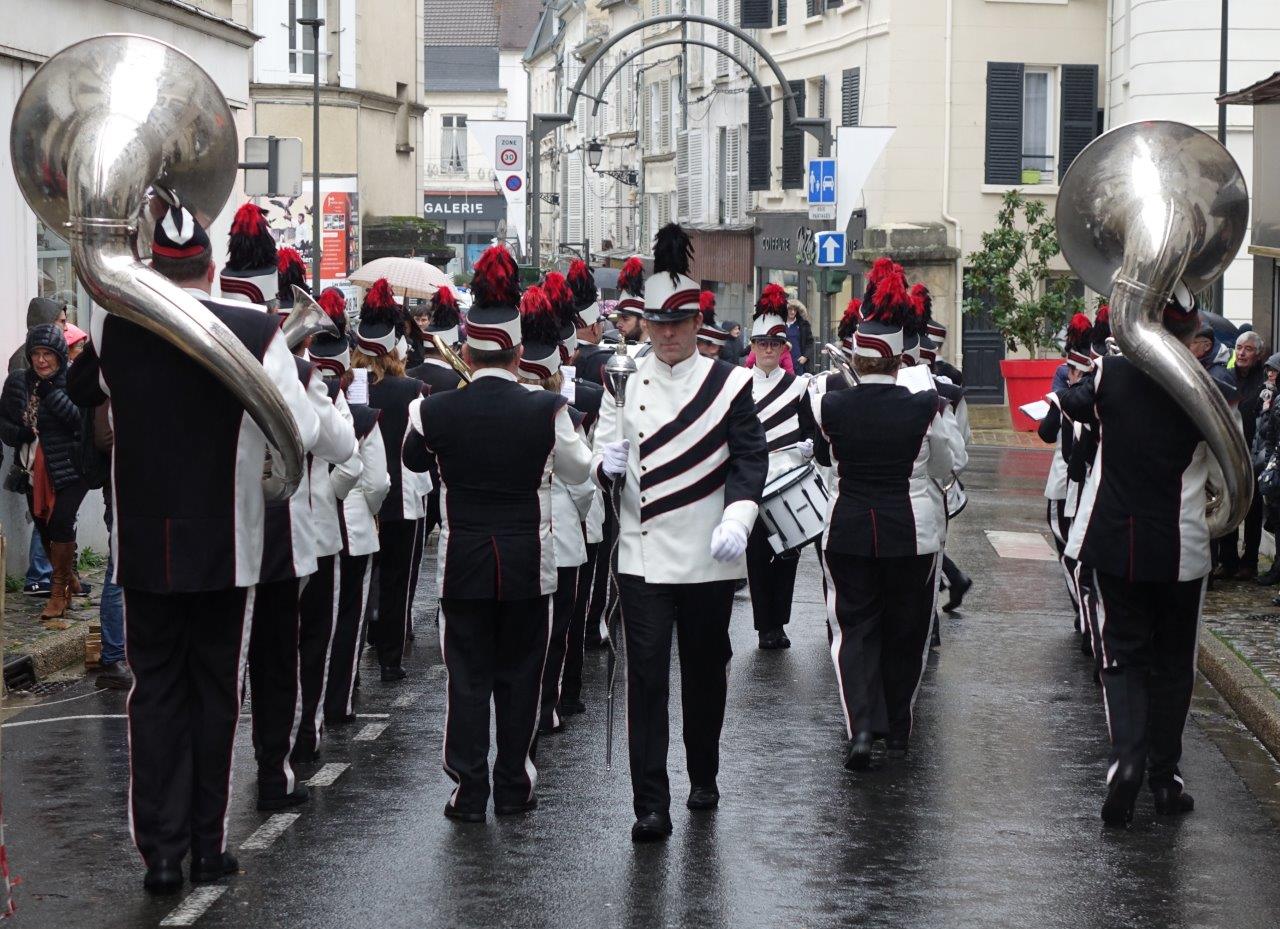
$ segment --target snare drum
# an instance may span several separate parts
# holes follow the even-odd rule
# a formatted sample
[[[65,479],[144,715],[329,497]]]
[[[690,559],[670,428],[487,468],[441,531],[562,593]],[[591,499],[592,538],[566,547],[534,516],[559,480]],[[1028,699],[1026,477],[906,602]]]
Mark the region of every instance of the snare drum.
[[[782,474],[764,487],[760,516],[769,532],[768,541],[777,554],[798,549],[821,536],[825,528],[830,495],[813,465],[807,463]]]

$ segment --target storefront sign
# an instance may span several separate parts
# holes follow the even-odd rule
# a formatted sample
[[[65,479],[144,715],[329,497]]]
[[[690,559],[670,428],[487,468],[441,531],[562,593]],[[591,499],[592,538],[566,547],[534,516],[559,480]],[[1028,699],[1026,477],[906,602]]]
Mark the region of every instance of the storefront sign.
[[[429,219],[466,219],[492,221],[500,221],[506,218],[507,211],[505,197],[498,195],[463,197],[448,196],[444,197],[427,195],[424,198],[424,216]]]
[[[754,216],[758,230],[755,240],[755,266],[763,268],[798,271],[807,270],[812,266],[814,258],[814,242],[813,231],[806,213],[799,212],[781,213],[759,213]]]

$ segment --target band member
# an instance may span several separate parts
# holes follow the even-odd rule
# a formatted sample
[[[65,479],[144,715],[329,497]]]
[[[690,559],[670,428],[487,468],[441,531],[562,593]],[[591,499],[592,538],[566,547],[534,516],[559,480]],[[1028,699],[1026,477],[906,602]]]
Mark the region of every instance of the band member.
[[[644,324],[644,300],[645,280],[642,260],[635,255],[625,261],[618,278],[618,287],[621,292],[621,297],[615,307],[615,321],[618,330],[627,344],[639,344],[648,340]]]
[[[91,326],[92,343],[71,367],[68,390],[76,404],[93,407],[109,397],[114,441],[113,493],[114,499],[113,564],[128,616],[127,657],[135,682],[128,702],[131,832],[147,867],[144,885],[154,893],[173,893],[182,886],[181,862],[190,849],[192,882],[213,881],[238,870],[236,859],[227,853],[225,829],[234,740],[241,706],[244,665],[262,553],[264,436],[229,389],[179,349],[139,326],[95,308]],[[152,268],[199,301],[257,358],[296,419],[304,448],[313,447],[321,427],[274,319],[245,305],[210,299],[209,292],[215,275],[209,238],[190,213],[176,204],[160,211],[154,234]]]
[[[767,284],[757,302],[750,337],[756,363],[752,369],[752,393],[755,410],[765,432],[769,455],[766,483],[805,464],[813,455],[814,424],[807,398],[807,377],[794,375],[781,368],[781,356],[788,348],[786,333],[787,292],[778,284]],[[799,552],[776,552],[769,540],[770,531],[763,519],[756,519],[745,551],[754,622],[761,649],[771,650],[791,647],[784,629],[790,617]]]
[[[358,466],[350,461],[332,471],[334,495],[338,498],[337,519],[341,551],[338,558],[338,584],[337,607],[323,702],[323,717],[325,726],[349,724],[355,720],[353,703],[365,608],[368,599],[372,572],[372,556],[379,550],[375,519],[390,488],[385,448],[378,422],[380,412],[366,404],[349,404],[357,445]],[[328,287],[319,300],[340,331],[337,337],[320,334],[313,339],[310,352],[314,364],[321,371],[331,389],[336,386],[345,393],[351,382],[350,353],[345,316],[341,311],[341,291]],[[349,477],[354,472],[359,476],[353,486]]]
[[[224,298],[273,309],[277,306],[279,274],[277,253],[274,240],[266,230],[267,224],[264,210],[247,202],[239,208],[233,218],[228,249],[228,260],[219,277],[219,287]]]
[[[622,411],[606,396],[596,434],[592,476],[607,494],[622,479],[618,570],[625,637],[629,747],[635,816],[634,841],[662,840],[672,832],[667,764],[669,675],[672,631],[677,631],[685,741],[691,787],[687,807],[705,811],[718,806],[719,741],[726,703],[728,664],[732,654],[728,630],[735,582],[746,574],[744,555],[765,480],[768,461],[763,428],[755,413],[749,372],[699,355],[694,344],[700,321],[698,286],[688,275],[692,244],[680,226],[671,223],[657,233],[653,274],[645,285],[644,306],[653,346],[627,384]]]
[[[1097,425],[1100,452],[1087,481],[1064,554],[1092,568],[1101,606],[1099,619],[1101,676],[1112,748],[1102,818],[1107,825],[1123,826],[1132,820],[1135,802],[1145,775],[1159,814],[1182,814],[1195,808],[1179,772],[1183,733],[1194,684],[1198,628],[1210,561],[1210,540],[1205,511],[1206,484],[1217,470],[1202,433],[1173,397],[1123,355],[1101,357],[1093,374],[1055,395],[1072,421]],[[1194,299],[1180,283],[1163,313],[1163,327],[1189,350],[1200,321]]]
[[[598,287],[586,263],[578,258],[570,264],[567,280],[574,294],[574,310],[575,336],[578,343],[577,351],[572,358],[577,378],[587,380],[597,385],[603,385],[602,370],[610,352],[599,344],[602,337]]]
[[[1112,337],[1109,319],[1110,310],[1109,305],[1104,303],[1100,305],[1095,313],[1091,331],[1091,345],[1092,353],[1095,358],[1100,358],[1113,353],[1110,343]]]
[[[379,422],[391,486],[378,515],[378,617],[373,634],[383,683],[404,680],[403,656],[410,628],[409,617],[414,592],[412,586],[419,522],[426,514],[425,495],[431,491],[431,476],[404,470],[399,452],[409,433],[409,406],[427,390],[421,381],[405,376],[404,362],[397,353],[399,310],[386,279],[377,280],[365,295],[352,358],[352,366],[369,370],[369,406],[380,411]]]
[[[311,483],[313,470],[349,459],[356,447],[351,425],[336,411],[321,377],[311,364],[295,356],[294,369],[321,426],[311,452],[313,458],[301,482],[289,499],[267,501],[263,526],[263,556],[255,597],[249,649],[249,672],[259,809],[272,812],[307,801],[307,786],[297,781],[291,759],[302,724],[301,657],[302,642],[301,595],[304,581],[317,571],[317,529],[312,508]],[[243,277],[222,276],[233,283],[253,280],[253,288],[269,306],[278,306],[279,259],[263,210],[248,202],[236,212],[228,245],[229,257]],[[256,272],[268,264],[275,271],[274,279]],[[247,300],[245,286],[232,289],[235,298]],[[318,617],[311,625],[323,625],[326,617]],[[315,646],[308,642],[308,651],[315,652]]]
[[[422,472],[434,464],[441,475],[442,523],[437,578],[441,609],[441,648],[448,674],[443,769],[457,784],[445,808],[445,815],[461,822],[484,822],[489,795],[489,704],[494,702],[498,752],[493,771],[493,796],[496,815],[520,814],[536,808],[536,770],[532,757],[551,622],[549,598],[558,585],[552,531],[551,478],[556,474],[572,485],[586,480],[591,455],[575,430],[564,398],[553,391],[524,389],[515,374],[522,355],[518,267],[502,245],[489,248],[476,263],[463,359],[475,373],[469,389],[434,395],[413,406],[404,455],[406,467]]]
[[[839,491],[832,499],[823,549],[832,650],[849,741],[844,767],[864,770],[870,763],[873,738],[883,736],[893,755],[908,750],[914,700],[923,671],[936,597],[935,572],[947,522],[939,483],[952,472],[951,437],[942,411],[945,404],[931,388],[915,393],[895,380],[903,354],[903,321],[913,309],[900,268],[882,257],[873,266],[855,335],[853,365],[859,379],[857,386],[825,393],[821,401],[816,456],[821,463],[836,467]]]
[[[426,329],[427,337],[423,344],[423,362],[406,372],[407,376],[421,380],[433,393],[457,388],[462,382],[461,376],[444,358],[435,347],[437,340],[451,350],[457,346],[460,338],[460,312],[456,297],[449,287],[443,286],[438,289],[429,302],[431,320]]]
[[[1072,521],[1078,510],[1083,483],[1071,480],[1069,470],[1079,442],[1088,441],[1089,427],[1076,423],[1062,412],[1060,405],[1052,403],[1047,414],[1038,426],[1038,435],[1044,442],[1056,443],[1055,451],[1044,493],[1048,501],[1047,517],[1063,571],[1067,589],[1075,609],[1074,628],[1082,637],[1082,648],[1088,649],[1090,633],[1088,596],[1092,594],[1091,571],[1081,572],[1077,561],[1064,555]],[[1077,312],[1068,326],[1066,341],[1065,381],[1071,386],[1093,373],[1094,365],[1091,349],[1092,326],[1087,316]]]
[[[697,339],[697,348],[700,354],[713,359],[720,356],[721,348],[730,339],[729,334],[718,326],[715,316],[716,297],[713,292],[704,290],[700,294],[699,303],[702,320],[698,330]]]

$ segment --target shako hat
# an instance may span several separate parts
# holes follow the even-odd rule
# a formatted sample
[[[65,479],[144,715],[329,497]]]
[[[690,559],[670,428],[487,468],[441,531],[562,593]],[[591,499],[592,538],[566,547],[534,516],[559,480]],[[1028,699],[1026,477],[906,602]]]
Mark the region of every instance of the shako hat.
[[[255,204],[246,202],[238,209],[233,218],[228,245],[228,260],[220,275],[220,288],[224,297],[265,305],[276,298],[278,290],[278,261],[276,245],[270,231],[265,212]]]
[[[544,279],[542,287],[557,322],[558,339],[565,347],[568,356],[577,348],[576,323],[576,298],[575,293],[564,275],[559,272],[552,271],[548,273]]]
[[[297,285],[310,295],[311,290],[306,278],[306,267],[299,252],[289,247],[279,248],[277,255],[277,279],[279,303],[282,308],[292,307],[294,302],[292,287]]]
[[[563,359],[561,342],[559,336],[560,324],[547,291],[544,286],[534,284],[527,288],[521,298],[520,311],[523,351],[518,368],[518,375],[522,381],[538,382],[550,377],[557,372]],[[559,283],[564,287],[563,278],[557,274],[560,279]]]
[[[574,299],[574,319],[575,327],[587,328],[600,319],[599,302],[599,291],[593,275],[586,262],[580,259],[576,259],[570,264],[567,275],[567,282],[573,293]]]
[[[475,263],[472,283],[473,303],[468,313],[466,331],[466,344],[475,351],[504,351],[521,344],[520,290],[517,265],[505,246],[498,244],[489,247]]]
[[[699,296],[699,303],[702,319],[697,334],[697,339],[706,343],[716,345],[722,345],[729,340],[729,334],[718,326],[715,315],[716,297],[712,291],[702,290]]]
[[[427,327],[427,332],[436,336],[446,345],[451,346],[459,341],[460,310],[456,297],[449,286],[440,286],[429,302],[430,323]]]
[[[618,314],[629,314],[638,317],[643,317],[645,284],[643,261],[637,256],[632,256],[625,261],[618,278],[618,286],[621,292],[621,297],[616,304],[614,310]]]
[[[893,358],[903,355],[903,325],[906,315],[913,310],[902,269],[889,258],[881,257],[875,261],[868,276],[868,282],[861,308],[862,319],[854,332],[854,355],[873,358]]]
[[[761,339],[786,340],[786,316],[788,296],[781,284],[771,283],[765,286],[755,306],[750,334],[750,341]]]
[[[155,224],[153,236],[152,253],[154,257],[171,260],[181,260],[195,257],[211,248],[211,243],[207,233],[188,210],[179,205],[170,205]]]
[[[693,246],[688,234],[677,223],[670,223],[658,231],[654,244],[654,273],[645,281],[643,318],[652,322],[677,322],[695,315],[699,312],[700,287],[689,275]]]
[[[386,278],[379,278],[367,291],[361,306],[359,323],[356,329],[355,349],[365,355],[376,357],[393,353],[397,344],[401,310]]]
[[[851,356],[853,352],[853,339],[856,328],[861,321],[861,299],[853,296],[849,301],[838,325],[837,332],[840,348],[847,356]]]
[[[1084,313],[1076,313],[1069,322],[1064,346],[1067,364],[1083,372],[1087,372],[1093,369],[1092,345],[1093,341],[1091,321]]]

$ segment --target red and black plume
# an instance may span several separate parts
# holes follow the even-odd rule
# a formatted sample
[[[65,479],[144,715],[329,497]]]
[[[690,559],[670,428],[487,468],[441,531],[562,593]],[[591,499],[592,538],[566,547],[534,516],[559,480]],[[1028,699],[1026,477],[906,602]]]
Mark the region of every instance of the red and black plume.
[[[644,289],[644,274],[643,261],[638,257],[634,256],[627,259],[619,273],[618,282],[618,289],[628,295],[635,297],[642,297]]]
[[[1065,342],[1066,349],[1080,351],[1087,354],[1092,343],[1092,325],[1087,315],[1083,313],[1076,313],[1070,321],[1067,330]]]
[[[366,293],[362,302],[360,318],[361,322],[376,323],[386,323],[394,325],[399,321],[401,309],[395,300],[393,292],[386,278],[379,278]]]
[[[1109,305],[1104,303],[1100,305],[1096,311],[1092,327],[1092,344],[1096,346],[1103,346],[1111,335],[1111,328],[1109,320],[1110,314]]]
[[[306,279],[306,267],[299,252],[289,247],[279,248],[277,255],[278,289],[280,294],[286,302],[292,301],[292,286],[299,286],[310,295],[311,291]]]
[[[906,286],[905,278],[901,267],[886,256],[876,259],[867,278],[867,288],[862,307],[863,319],[901,325],[905,314],[912,302]]]
[[[702,290],[699,296],[699,307],[703,317],[702,326],[714,326],[716,323],[715,314],[716,298],[714,292],[707,290]]]
[[[693,247],[691,239],[682,227],[675,223],[669,223],[657,232],[654,244],[654,273],[667,272],[672,278],[673,284],[678,275],[688,275],[693,255]]]
[[[545,286],[535,284],[526,289],[520,301],[519,308],[521,319],[521,333],[523,342],[532,345],[555,346],[559,341],[560,324]],[[561,278],[561,286],[566,286]]]
[[[542,285],[542,289],[560,326],[573,324],[576,309],[575,296],[564,275],[559,272],[552,271],[547,274]]]
[[[575,308],[580,309],[585,309],[597,301],[599,297],[598,289],[594,277],[585,261],[576,258],[569,266],[567,277],[568,284],[572,291],[575,299]]]
[[[919,282],[911,286],[910,293],[912,300],[920,306],[925,320],[928,321],[932,320],[932,299],[930,291],[924,283]]]
[[[228,245],[228,265],[229,270],[242,271],[268,268],[277,266],[277,254],[275,242],[271,235],[265,212],[253,203],[246,202],[238,209],[233,218]]]
[[[331,286],[322,290],[317,302],[329,318],[334,321],[340,333],[345,335],[347,326],[346,303],[346,297],[342,290],[335,286]]]
[[[458,302],[451,289],[447,286],[440,286],[430,301],[430,308],[431,326],[437,329],[447,329],[458,326],[460,322],[460,312]]]
[[[505,246],[500,244],[489,247],[474,264],[472,285],[475,308],[504,307],[517,308],[520,304],[520,290],[517,265]]]
[[[860,310],[862,302],[859,298],[853,296],[848,303],[839,323],[837,333],[838,337],[842,339],[851,337],[854,330],[862,318]]]
[[[766,285],[756,303],[753,315],[753,319],[766,315],[786,316],[788,297],[786,290],[780,284],[771,283]]]

